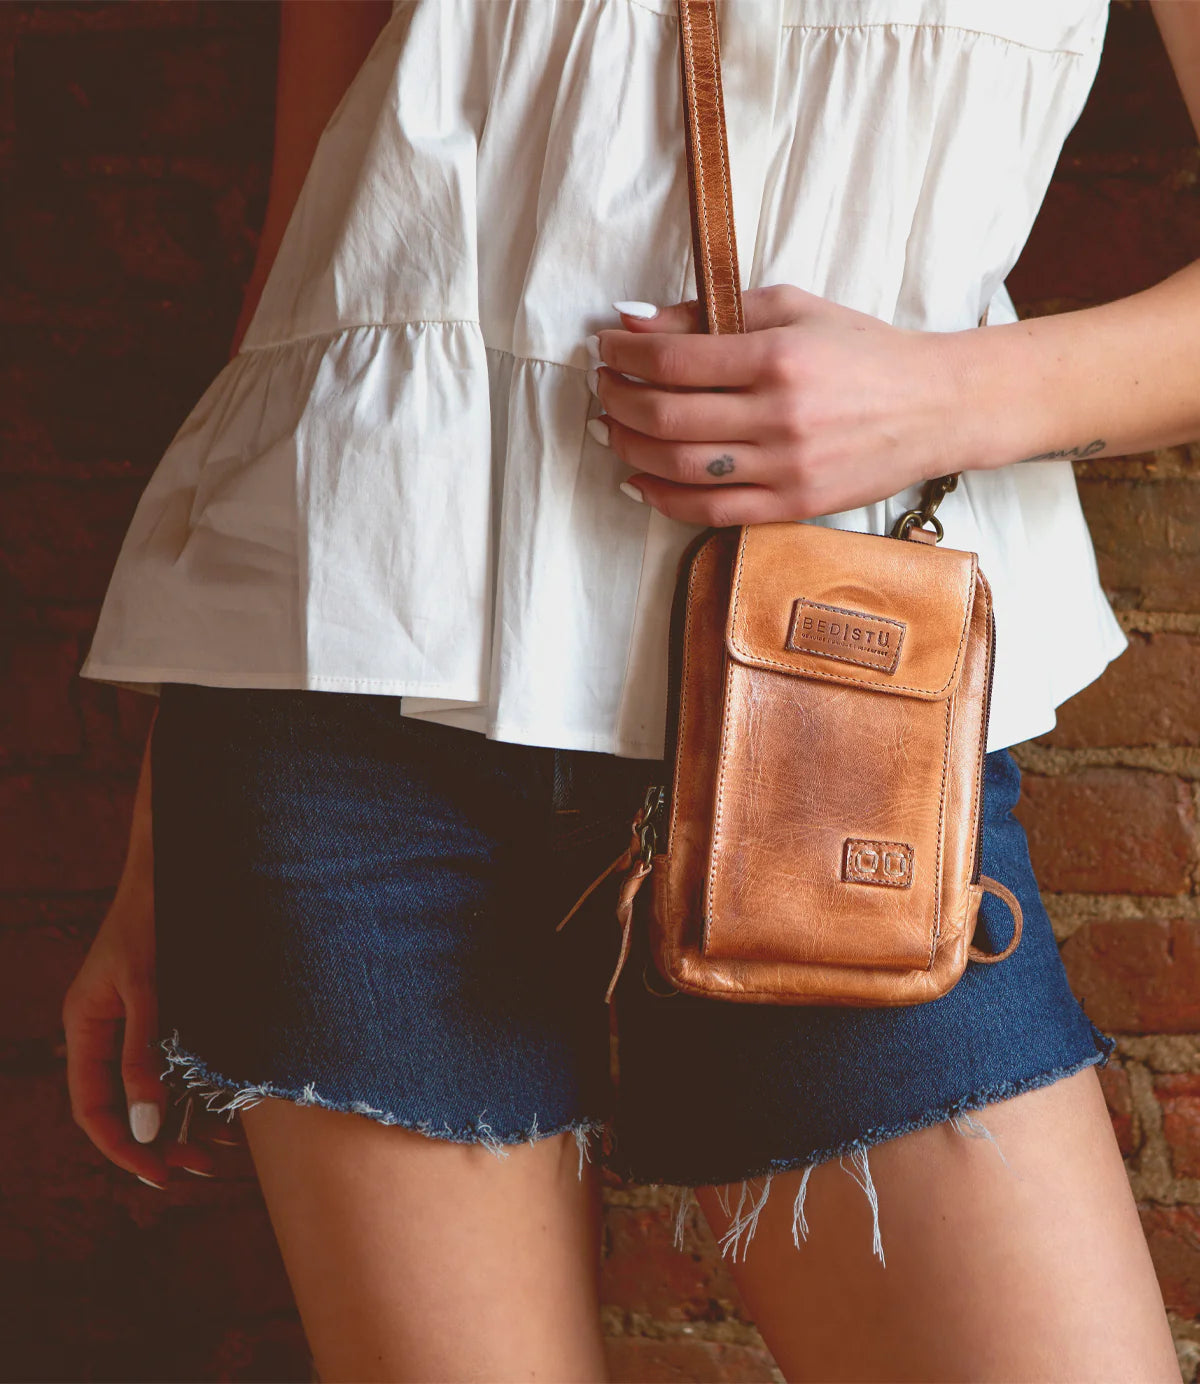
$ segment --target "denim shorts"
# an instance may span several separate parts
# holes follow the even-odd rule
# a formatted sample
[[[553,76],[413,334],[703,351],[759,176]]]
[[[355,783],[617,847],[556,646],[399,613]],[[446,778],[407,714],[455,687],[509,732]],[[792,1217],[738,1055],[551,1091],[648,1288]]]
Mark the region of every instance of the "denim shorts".
[[[861,1162],[872,1144],[944,1120],[974,1132],[970,1111],[1106,1060],[1114,1044],[1092,1024],[1070,991],[1014,807],[1021,775],[1007,750],[986,757],[981,868],[1015,892],[1024,910],[1024,936],[1013,957],[994,965],[971,963],[952,991],[936,1001],[895,1008],[772,1006],[693,998],[665,988],[645,953],[643,925],[617,990],[615,1043],[603,995],[616,953],[615,880],[607,881],[561,932],[555,925],[588,882],[624,849],[646,785],[662,778],[662,763],[492,740],[474,731],[404,716],[391,695],[165,684],[152,741],[152,785],[160,1031],[170,1078],[229,1113],[264,1096],[280,1096],[494,1149],[571,1130],[626,1180],[689,1187],[733,1182],[849,1156]],[[1012,932],[1007,910],[985,895],[977,942],[998,950]]]

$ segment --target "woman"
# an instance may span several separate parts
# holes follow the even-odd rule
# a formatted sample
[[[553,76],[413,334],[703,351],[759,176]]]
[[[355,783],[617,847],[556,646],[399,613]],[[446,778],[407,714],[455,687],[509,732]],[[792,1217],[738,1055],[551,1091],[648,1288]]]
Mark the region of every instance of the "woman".
[[[674,0],[603,0],[567,5],[421,0],[282,8],[275,165],[261,247],[231,359],[187,418],[142,496],[82,674],[161,693],[122,884],[64,1009],[75,1118],[114,1163],[157,1185],[172,1164],[209,1172],[209,1150],[163,1138],[160,1037],[177,1081],[241,1119],[322,1379],[602,1379],[593,1136],[630,1180],[693,1187],[769,1346],[789,1379],[1176,1379],[1160,1296],[1094,1071],[1112,1047],[1070,996],[1012,808],[1019,777],[1006,747],[1050,728],[1055,706],[1097,675],[1125,642],[1100,590],[1068,459],[1139,451],[1200,436],[1200,261],[1143,293],[1100,307],[1018,324],[1003,288],[1095,72],[1107,14],[1103,1],[725,0],[721,12],[724,83],[748,332],[733,338],[699,334],[690,288]],[[601,993],[614,939],[581,919],[556,936],[553,922],[624,838],[643,786],[663,773],[666,621],[676,558],[700,527],[797,518],[884,533],[925,479],[958,469],[965,476],[940,512],[949,545],[976,551],[997,595],[998,651],[984,798],[984,869],[1021,897],[1027,933],[1009,961],[969,971],[942,1001],[885,1011],[735,1005],[661,993],[643,956],[617,990],[620,1078],[613,1105]],[[1200,11],[1164,2],[1155,9],[1193,115],[1200,115]]]

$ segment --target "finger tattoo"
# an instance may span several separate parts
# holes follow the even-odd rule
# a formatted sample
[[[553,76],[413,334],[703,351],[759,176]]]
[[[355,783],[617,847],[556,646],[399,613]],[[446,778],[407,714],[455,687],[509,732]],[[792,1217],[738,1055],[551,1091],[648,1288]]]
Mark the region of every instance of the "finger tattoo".
[[[729,454],[722,454],[708,463],[706,469],[709,473],[715,476],[727,475],[735,469],[735,461]]]

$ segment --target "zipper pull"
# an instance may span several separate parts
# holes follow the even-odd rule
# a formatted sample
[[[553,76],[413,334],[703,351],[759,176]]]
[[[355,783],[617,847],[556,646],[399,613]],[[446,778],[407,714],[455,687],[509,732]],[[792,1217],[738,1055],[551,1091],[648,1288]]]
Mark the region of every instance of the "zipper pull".
[[[642,806],[631,823],[631,833],[629,845],[586,889],[555,928],[560,931],[598,886],[615,871],[624,869],[615,915],[621,928],[621,944],[616,965],[604,997],[606,1004],[610,1001],[631,947],[634,899],[643,882],[652,870],[652,859],[657,843],[656,823],[660,817],[666,795],[665,785],[648,786]]]

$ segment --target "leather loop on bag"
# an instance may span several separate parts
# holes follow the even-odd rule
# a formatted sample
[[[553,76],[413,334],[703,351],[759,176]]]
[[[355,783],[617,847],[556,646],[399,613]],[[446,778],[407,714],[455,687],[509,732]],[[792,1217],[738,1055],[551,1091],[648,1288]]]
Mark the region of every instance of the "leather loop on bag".
[[[995,953],[984,952],[973,945],[969,948],[969,957],[973,962],[992,963],[1003,960],[1013,953],[1020,941],[1023,928],[1023,910],[1015,895],[1005,886],[992,878],[981,875],[979,882],[985,892],[989,893],[1000,899],[1009,907],[1014,923],[1012,937],[1006,947]]]

